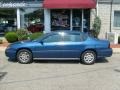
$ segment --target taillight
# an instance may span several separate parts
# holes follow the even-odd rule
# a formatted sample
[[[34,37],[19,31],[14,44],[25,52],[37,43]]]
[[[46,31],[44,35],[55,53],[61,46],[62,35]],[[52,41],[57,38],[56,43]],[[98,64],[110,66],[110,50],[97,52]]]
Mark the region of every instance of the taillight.
[[[110,44],[109,42],[108,48],[110,48]]]

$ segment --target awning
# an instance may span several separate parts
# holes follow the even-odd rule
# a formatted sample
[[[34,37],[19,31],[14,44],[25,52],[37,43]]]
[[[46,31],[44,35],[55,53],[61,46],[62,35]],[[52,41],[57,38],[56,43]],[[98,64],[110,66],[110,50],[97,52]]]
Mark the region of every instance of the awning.
[[[89,8],[95,8],[96,6],[96,0],[44,0],[43,5],[44,8],[53,9],[68,9],[72,8],[70,9],[79,8],[84,8],[82,9]]]

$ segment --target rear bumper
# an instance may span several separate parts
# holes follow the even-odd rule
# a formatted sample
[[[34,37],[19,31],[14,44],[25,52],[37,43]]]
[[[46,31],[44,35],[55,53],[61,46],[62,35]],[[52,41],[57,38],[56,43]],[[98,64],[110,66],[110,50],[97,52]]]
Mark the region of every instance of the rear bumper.
[[[106,49],[101,49],[97,50],[97,57],[108,57],[112,56],[113,52],[114,51],[110,48]]]

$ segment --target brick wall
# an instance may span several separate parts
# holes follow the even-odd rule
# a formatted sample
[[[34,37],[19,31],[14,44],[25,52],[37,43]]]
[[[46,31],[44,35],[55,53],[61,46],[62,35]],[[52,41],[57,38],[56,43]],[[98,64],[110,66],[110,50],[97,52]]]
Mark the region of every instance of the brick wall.
[[[98,6],[98,15],[101,19],[101,32],[100,30],[99,38],[104,38],[102,39],[106,38],[106,33],[109,32],[110,32],[110,14],[111,4],[109,3],[99,3]],[[118,4],[113,4],[112,15],[112,20],[111,27],[112,31],[111,29],[112,32],[120,33],[120,28],[116,28],[113,26],[114,18],[114,12],[115,10],[119,10],[120,12],[120,3]],[[92,28],[92,24],[94,19],[95,14],[94,16],[95,12],[95,9],[92,9],[91,12],[91,26]]]

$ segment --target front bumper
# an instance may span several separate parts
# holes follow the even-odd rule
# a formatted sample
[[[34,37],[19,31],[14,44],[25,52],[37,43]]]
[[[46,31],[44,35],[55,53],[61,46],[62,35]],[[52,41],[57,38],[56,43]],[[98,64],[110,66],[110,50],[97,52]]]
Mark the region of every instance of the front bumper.
[[[5,51],[5,55],[10,59],[15,59],[16,57],[16,51],[15,50],[10,48],[11,49],[7,48]]]
[[[106,48],[108,49],[101,49],[97,50],[97,56],[100,57],[108,57],[112,56],[113,52],[114,51],[110,48]]]

